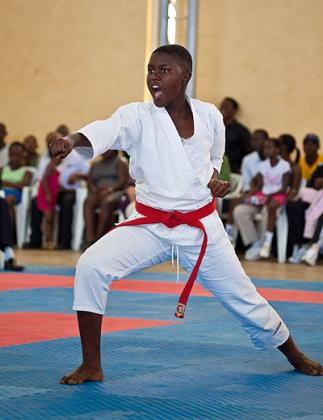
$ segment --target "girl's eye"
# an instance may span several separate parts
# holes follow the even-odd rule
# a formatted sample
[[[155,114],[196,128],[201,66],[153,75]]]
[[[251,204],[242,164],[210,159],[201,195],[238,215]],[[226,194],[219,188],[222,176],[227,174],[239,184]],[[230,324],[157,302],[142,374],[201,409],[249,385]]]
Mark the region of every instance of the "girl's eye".
[[[154,73],[154,70],[152,68],[148,68],[148,73],[150,74]]]
[[[163,73],[168,73],[169,69],[165,68],[164,68],[160,71]]]

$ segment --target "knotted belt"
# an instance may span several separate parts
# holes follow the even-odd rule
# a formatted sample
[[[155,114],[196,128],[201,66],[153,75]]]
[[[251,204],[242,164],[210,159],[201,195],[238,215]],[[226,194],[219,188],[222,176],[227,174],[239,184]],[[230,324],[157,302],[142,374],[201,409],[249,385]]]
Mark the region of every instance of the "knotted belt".
[[[189,297],[206,250],[208,239],[204,224],[199,220],[213,213],[216,207],[214,199],[213,201],[199,209],[185,213],[178,211],[165,211],[153,208],[138,202],[136,202],[136,211],[144,216],[123,222],[117,225],[116,228],[126,226],[132,226],[137,225],[162,223],[169,228],[173,228],[185,224],[202,230],[203,234],[203,239],[198,259],[191,273],[179,298],[175,314],[176,317],[180,318],[184,318],[184,314],[187,303]]]

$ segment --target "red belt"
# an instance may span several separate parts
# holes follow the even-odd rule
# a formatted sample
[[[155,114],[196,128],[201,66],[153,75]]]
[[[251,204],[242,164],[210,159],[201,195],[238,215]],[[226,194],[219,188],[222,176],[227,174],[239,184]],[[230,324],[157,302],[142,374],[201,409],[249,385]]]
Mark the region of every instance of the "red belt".
[[[144,216],[123,222],[115,227],[162,223],[169,228],[173,228],[180,225],[185,224],[202,230],[203,234],[203,239],[199,256],[186,284],[179,298],[175,314],[176,317],[180,318],[184,318],[184,314],[186,306],[191,290],[193,286],[206,250],[208,239],[204,224],[199,220],[213,213],[216,207],[214,200],[205,206],[196,210],[185,213],[178,211],[166,211],[160,210],[150,207],[136,201],[136,210]]]

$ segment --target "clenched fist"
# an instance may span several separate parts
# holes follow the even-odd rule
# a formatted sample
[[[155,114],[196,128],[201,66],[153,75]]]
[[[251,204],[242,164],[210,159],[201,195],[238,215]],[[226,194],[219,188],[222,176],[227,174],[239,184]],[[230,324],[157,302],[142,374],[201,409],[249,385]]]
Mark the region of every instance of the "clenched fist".
[[[213,178],[209,181],[208,185],[214,197],[220,197],[222,198],[226,196],[230,191],[230,182],[226,181],[221,181],[214,178]]]
[[[49,142],[49,146],[50,154],[52,157],[56,157],[62,159],[64,158],[72,151],[74,143],[70,138],[66,138],[58,137],[54,136]]]

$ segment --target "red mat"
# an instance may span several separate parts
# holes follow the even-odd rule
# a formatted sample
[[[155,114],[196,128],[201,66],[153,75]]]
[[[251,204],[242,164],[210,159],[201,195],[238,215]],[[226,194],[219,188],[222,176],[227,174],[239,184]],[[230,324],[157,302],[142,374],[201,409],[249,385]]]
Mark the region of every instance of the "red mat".
[[[24,289],[60,287],[65,287],[69,288],[73,287],[73,277],[65,276],[59,276],[32,274],[10,273],[8,274],[0,273],[0,291],[4,291]],[[174,294],[179,295],[183,288],[184,283],[165,282],[159,281],[137,280],[129,280],[126,279],[113,282],[112,286],[112,290],[128,292],[143,293],[170,294]],[[323,292],[284,289],[266,288],[258,288],[257,291],[267,299],[273,301],[297,302],[323,304]],[[202,288],[199,284],[195,284],[192,291],[192,296],[212,296],[209,292]]]
[[[27,344],[37,342],[79,336],[78,328],[75,314],[46,313],[42,312],[38,313],[28,312],[19,312],[17,313],[10,313],[0,314],[0,347],[5,347],[15,345]],[[108,333],[126,330],[130,330],[155,327],[168,325],[177,323],[175,321],[153,320],[122,318],[117,318],[103,317],[102,333]]]

